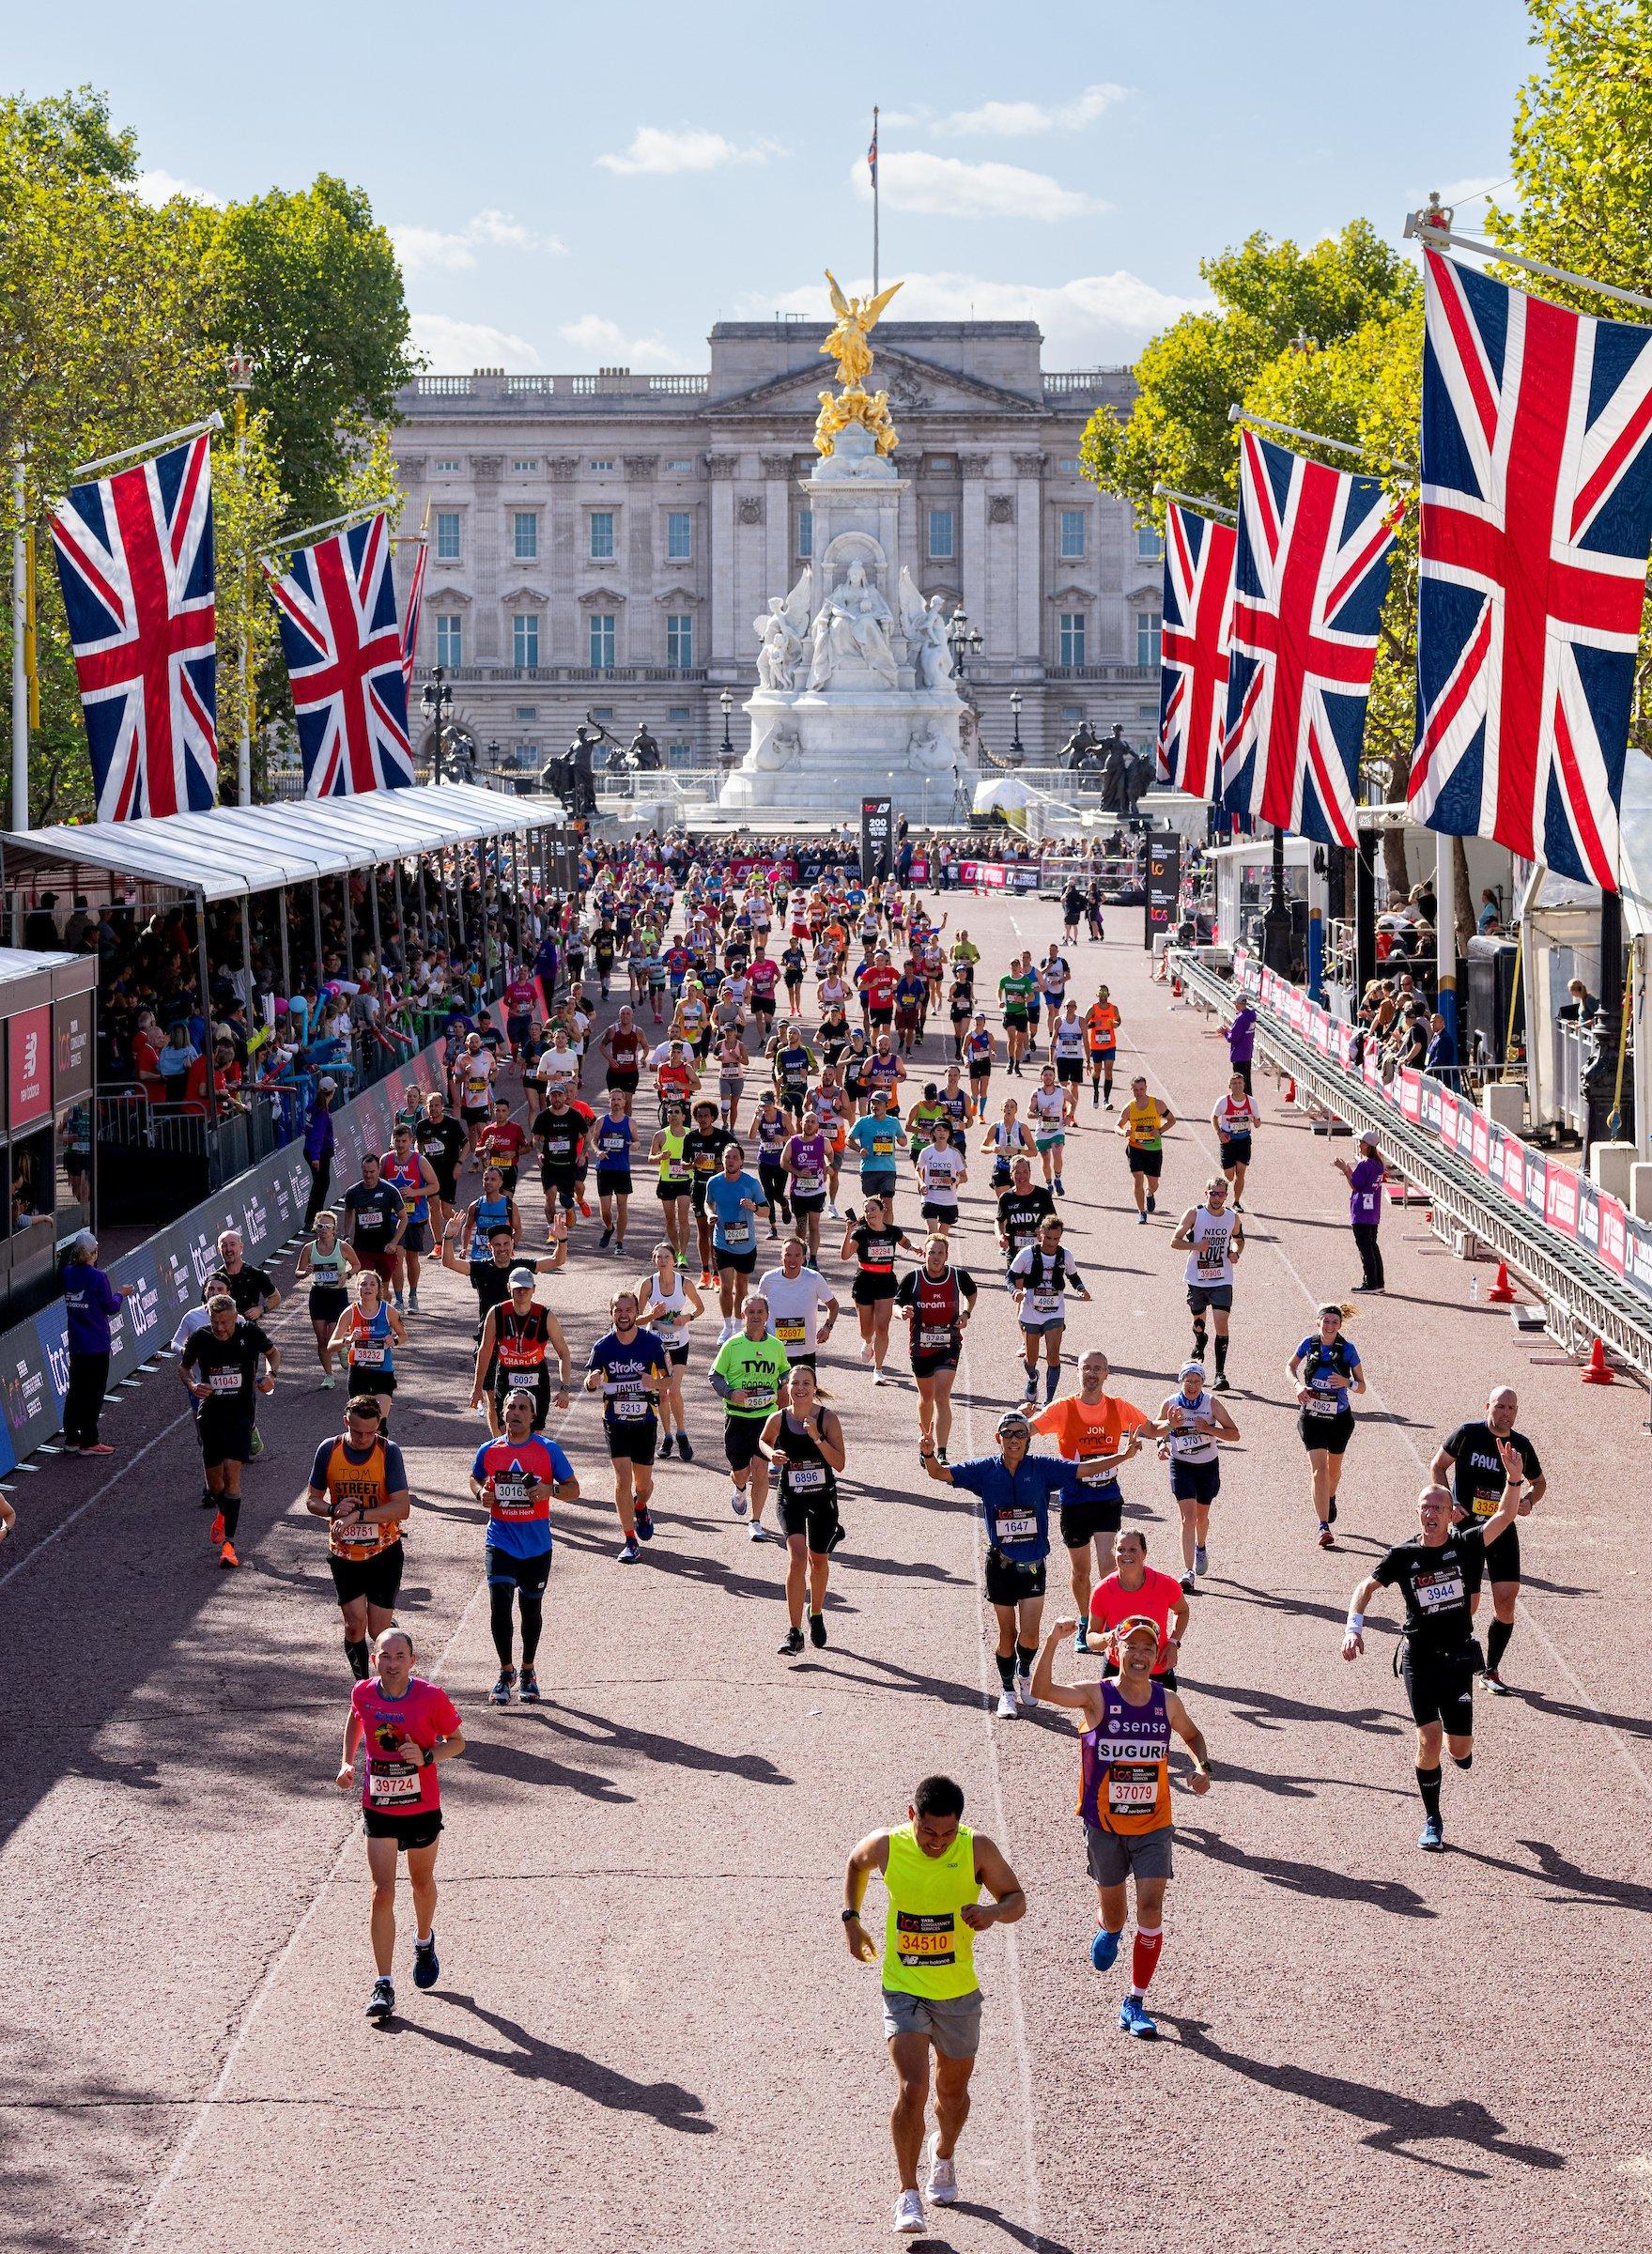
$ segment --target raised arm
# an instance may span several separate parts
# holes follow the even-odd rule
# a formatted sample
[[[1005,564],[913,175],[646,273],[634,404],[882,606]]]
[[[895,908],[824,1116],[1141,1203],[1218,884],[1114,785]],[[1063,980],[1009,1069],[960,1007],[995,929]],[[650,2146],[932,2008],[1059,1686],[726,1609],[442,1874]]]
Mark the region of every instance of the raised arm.
[[[1073,1710],[1084,1718],[1082,1726],[1095,1726],[1102,1718],[1102,1701],[1099,1687],[1088,1684],[1070,1686],[1058,1685],[1054,1680],[1053,1670],[1056,1652],[1068,1636],[1074,1634],[1078,1622],[1073,1617],[1060,1618],[1048,1629],[1032,1675],[1032,1696]]]

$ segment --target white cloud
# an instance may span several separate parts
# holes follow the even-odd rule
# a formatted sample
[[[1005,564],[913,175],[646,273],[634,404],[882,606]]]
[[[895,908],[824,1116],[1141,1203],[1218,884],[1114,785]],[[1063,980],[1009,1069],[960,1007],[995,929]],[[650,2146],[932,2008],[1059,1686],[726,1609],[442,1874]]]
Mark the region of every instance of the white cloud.
[[[458,231],[445,231],[414,225],[394,227],[389,231],[405,272],[474,268],[477,250],[500,248],[559,254],[565,248],[555,236],[539,236],[504,212],[490,208],[475,214]]]
[[[888,320],[1034,319],[1045,333],[1045,366],[1116,364],[1132,360],[1145,342],[1199,301],[1167,293],[1126,270],[1050,286],[995,281],[963,273],[943,271],[908,273]],[[748,306],[752,317],[776,308],[819,320],[828,316],[819,289],[806,286],[780,296],[753,296]],[[871,287],[868,276],[843,285],[856,292]]]
[[[772,155],[785,153],[779,144],[764,139],[740,147],[710,129],[683,128],[672,130],[644,126],[638,129],[627,149],[622,153],[606,153],[595,158],[594,163],[619,175],[667,175],[713,171],[729,164],[764,162]]]
[[[1066,189],[1050,176],[994,161],[970,162],[922,151],[891,151],[880,159],[880,184],[884,201],[893,209],[947,217],[971,219],[1021,218],[1050,222],[1096,213],[1108,208],[1086,194]],[[867,164],[858,160],[851,169],[851,184],[863,200],[870,200],[872,192]]]
[[[162,169],[151,169],[139,173],[131,184],[133,192],[143,203],[158,208],[177,196],[221,208],[226,200],[216,192],[178,178]]]
[[[509,373],[530,373],[541,370],[544,364],[534,347],[523,338],[490,325],[456,320],[439,314],[415,312],[409,316],[414,344],[428,360],[432,373],[469,373],[478,366],[502,366]]]
[[[1507,176],[1472,176],[1450,183],[1438,191],[1442,203],[1448,207],[1478,200],[1488,195],[1490,191],[1513,185]],[[1427,204],[1426,193],[1415,199],[1418,208]]]
[[[658,337],[629,338],[614,321],[595,314],[588,314],[560,326],[559,333],[581,354],[595,360],[600,365],[620,365],[636,370],[673,371],[682,369],[689,363]]]
[[[886,130],[919,129],[945,136],[1027,137],[1083,130],[1129,96],[1126,88],[1111,83],[1100,82],[1088,86],[1070,101],[1050,105],[1028,100],[991,100],[973,108],[940,115],[927,109],[909,112],[884,112],[881,122]]]

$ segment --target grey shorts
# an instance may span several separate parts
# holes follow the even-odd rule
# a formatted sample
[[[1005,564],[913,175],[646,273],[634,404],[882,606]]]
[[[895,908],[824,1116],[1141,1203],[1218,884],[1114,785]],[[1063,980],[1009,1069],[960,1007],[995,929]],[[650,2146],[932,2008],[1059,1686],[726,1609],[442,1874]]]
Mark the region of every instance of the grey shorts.
[[[885,2038],[915,2033],[926,2036],[940,2055],[950,2059],[973,2059],[979,2048],[982,1999],[980,1989],[956,1999],[930,1999],[886,1988],[882,1990]]]
[[[1186,1289],[1187,1304],[1191,1312],[1197,1316],[1210,1309],[1230,1313],[1233,1304],[1233,1288],[1231,1284],[1206,1286],[1189,1284]]]
[[[1087,1870],[1097,1886],[1121,1886],[1133,1872],[1136,1878],[1170,1878],[1173,1875],[1171,1824],[1150,1831],[1135,1834],[1117,1834],[1086,1823]]]

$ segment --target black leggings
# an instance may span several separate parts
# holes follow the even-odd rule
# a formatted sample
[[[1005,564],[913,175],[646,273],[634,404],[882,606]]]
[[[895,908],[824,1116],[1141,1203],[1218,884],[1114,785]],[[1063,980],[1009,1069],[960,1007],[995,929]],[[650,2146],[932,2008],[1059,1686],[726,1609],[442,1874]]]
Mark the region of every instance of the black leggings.
[[[533,1593],[510,1583],[492,1583],[489,1587],[491,1634],[502,1669],[512,1665],[513,1598],[519,1602],[521,1617],[521,1662],[524,1667],[533,1666],[543,1627],[544,1593]]]
[[[787,1193],[789,1177],[783,1165],[772,1165],[760,1162],[759,1170],[761,1183],[771,1209],[771,1216],[789,1222],[793,1217]]]
[[[1363,1270],[1362,1281],[1366,1289],[1385,1289],[1385,1274],[1379,1241],[1379,1223],[1353,1223],[1352,1233],[1361,1256]]]

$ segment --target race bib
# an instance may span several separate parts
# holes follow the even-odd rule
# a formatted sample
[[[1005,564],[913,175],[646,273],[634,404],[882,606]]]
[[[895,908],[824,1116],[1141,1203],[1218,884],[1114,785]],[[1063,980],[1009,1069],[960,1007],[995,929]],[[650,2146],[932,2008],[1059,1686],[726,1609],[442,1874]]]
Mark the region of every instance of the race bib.
[[[421,1774],[403,1764],[382,1765],[373,1763],[368,1772],[368,1793],[370,1804],[376,1807],[393,1807],[398,1804],[418,1803],[422,1797]]]
[[[742,1222],[730,1222],[724,1226],[723,1234],[725,1244],[729,1249],[743,1246],[749,1242],[751,1233],[749,1223]]]
[[[825,1188],[825,1177],[822,1173],[797,1171],[794,1177],[794,1188],[796,1193],[804,1195],[815,1195]]]
[[[1158,1773],[1156,1766],[1113,1764],[1108,1771],[1107,1800],[1109,1813],[1116,1816],[1135,1816],[1151,1812],[1158,1799]]]
[[[1447,1607],[1461,1604],[1464,1599],[1464,1586],[1460,1576],[1450,1576],[1418,1583],[1415,1591],[1416,1600],[1426,1613]]]
[[[238,1369],[218,1369],[209,1373],[208,1382],[210,1391],[216,1395],[235,1395],[242,1390],[242,1375]]]
[[[530,1505],[532,1502],[531,1484],[524,1478],[496,1478],[494,1484],[495,1500],[502,1509],[519,1509]]]
[[[1038,1522],[1035,1513],[999,1513],[996,1519],[996,1539],[999,1545],[1033,1542],[1038,1536]]]
[[[1333,1417],[1341,1413],[1344,1406],[1344,1396],[1338,1393],[1315,1392],[1306,1405],[1308,1415]]]
[[[919,1351],[928,1353],[940,1353],[951,1351],[953,1344],[953,1335],[950,1326],[926,1325],[920,1325],[919,1337]]]
[[[335,1537],[340,1544],[355,1547],[376,1543],[380,1537],[380,1526],[370,1520],[336,1523],[334,1530]]]
[[[636,1390],[613,1393],[610,1398],[610,1408],[611,1415],[619,1420],[635,1421],[647,1417],[653,1412],[649,1396]]]
[[[1028,1294],[1031,1312],[1037,1315],[1051,1316],[1061,1312],[1063,1302],[1063,1293],[1049,1289],[1035,1289]]]
[[[790,1346],[801,1344],[806,1336],[807,1326],[805,1319],[800,1317],[783,1317],[776,1320],[776,1335],[781,1343]]]
[[[386,1350],[382,1343],[369,1342],[352,1346],[350,1350],[351,1366],[369,1367],[378,1367],[384,1365]]]
[[[1197,1265],[1202,1271],[1219,1272],[1226,1264],[1226,1245],[1221,1241],[1206,1240],[1198,1247]]]
[[[895,1919],[895,1953],[900,1965],[919,1968],[953,1964],[956,1960],[955,1917],[951,1911],[930,1916],[897,1911]]]
[[[1489,1519],[1496,1515],[1503,1499],[1501,1494],[1493,1495],[1476,1491],[1472,1502],[1472,1515],[1477,1519]]]
[[[791,1491],[802,1493],[824,1490],[826,1482],[826,1467],[819,1464],[803,1464],[788,1466],[786,1482]]]
[[[1086,1459],[1081,1459],[1077,1467],[1077,1474],[1081,1482],[1091,1487],[1112,1486],[1114,1482],[1115,1467],[1107,1457]]]

